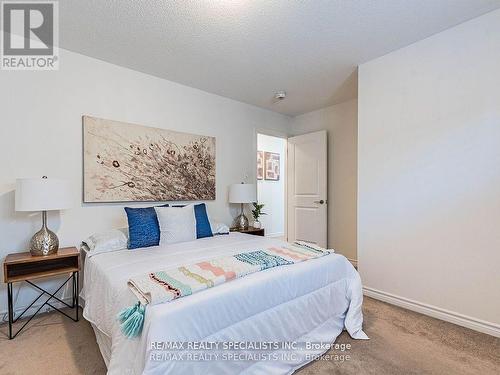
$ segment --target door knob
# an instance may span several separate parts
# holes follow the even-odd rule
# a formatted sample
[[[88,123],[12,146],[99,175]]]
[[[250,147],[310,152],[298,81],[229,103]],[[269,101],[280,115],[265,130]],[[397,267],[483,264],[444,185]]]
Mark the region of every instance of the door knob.
[[[314,203],[319,204],[324,204],[325,202],[325,201],[321,199],[322,200],[316,201],[314,201]]]

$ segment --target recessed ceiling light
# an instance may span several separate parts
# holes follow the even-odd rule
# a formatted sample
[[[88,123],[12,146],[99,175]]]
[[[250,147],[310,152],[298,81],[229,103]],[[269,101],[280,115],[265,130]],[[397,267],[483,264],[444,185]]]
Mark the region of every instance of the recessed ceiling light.
[[[284,100],[286,97],[286,92],[282,90],[281,91],[277,91],[274,96],[275,99],[280,100]]]

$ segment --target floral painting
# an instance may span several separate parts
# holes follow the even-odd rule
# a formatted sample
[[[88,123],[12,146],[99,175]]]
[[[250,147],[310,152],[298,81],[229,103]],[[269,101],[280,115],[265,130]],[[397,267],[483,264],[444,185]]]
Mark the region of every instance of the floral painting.
[[[278,181],[280,177],[280,154],[276,153],[268,152],[264,152],[265,175],[265,179],[268,180]]]
[[[166,201],[214,200],[216,168],[215,159],[215,138],[115,121],[83,116],[84,156],[84,202]]]

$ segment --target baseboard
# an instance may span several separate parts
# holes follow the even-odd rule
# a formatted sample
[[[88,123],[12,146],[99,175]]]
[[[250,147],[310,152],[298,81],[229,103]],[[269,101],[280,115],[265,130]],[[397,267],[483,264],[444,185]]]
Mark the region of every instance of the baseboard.
[[[284,233],[268,233],[270,234],[266,234],[265,237],[275,238],[276,237],[284,237]]]
[[[34,305],[24,313],[22,319],[27,318],[33,315],[38,308],[43,304],[43,301]],[[9,311],[5,310],[0,312],[0,323],[8,323],[8,312]],[[27,306],[23,306],[14,308],[14,317],[16,317],[25,310]],[[56,300],[50,300],[52,305],[58,308],[64,308],[68,307]],[[68,297],[62,298],[58,297],[63,301],[69,305],[71,305],[72,297]],[[39,313],[43,313],[48,312],[53,310],[50,306],[46,305]],[[82,306],[82,303],[79,304]],[[40,298],[43,299],[44,297]]]
[[[434,306],[384,292],[372,288],[364,287],[363,290],[364,295],[410,310],[448,322],[497,337],[500,337],[500,325],[485,321]]]

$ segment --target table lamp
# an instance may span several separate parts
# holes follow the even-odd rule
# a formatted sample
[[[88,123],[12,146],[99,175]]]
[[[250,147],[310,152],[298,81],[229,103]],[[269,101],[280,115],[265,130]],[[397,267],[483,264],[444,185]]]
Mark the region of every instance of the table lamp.
[[[65,180],[43,177],[41,178],[29,178],[17,179],[16,183],[15,200],[15,207],[16,211],[42,211],[42,228],[30,239],[29,250],[33,256],[43,256],[58,252],[59,241],[55,233],[51,231],[47,228],[47,210],[59,210],[71,207],[71,198],[70,194],[69,183]]]
[[[248,228],[248,218],[244,214],[244,204],[254,202],[256,201],[256,188],[254,184],[240,183],[242,184],[236,184],[230,185],[229,194],[229,203],[241,203],[241,212],[239,216],[235,219],[235,224],[237,228],[242,230]]]

